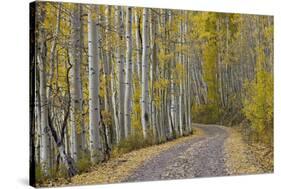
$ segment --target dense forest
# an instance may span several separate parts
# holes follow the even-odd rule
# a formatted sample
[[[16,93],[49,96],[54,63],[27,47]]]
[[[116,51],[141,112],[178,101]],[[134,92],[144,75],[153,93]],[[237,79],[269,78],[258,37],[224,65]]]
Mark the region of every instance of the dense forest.
[[[63,3],[35,2],[35,54],[31,58],[35,76],[34,124],[31,129],[33,140],[34,161],[36,165],[36,177],[51,177],[64,173],[71,177],[81,172],[91,165],[106,161],[112,156],[155,144],[159,144],[184,136],[192,135],[193,131],[192,123],[219,124],[229,126],[241,126],[244,133],[250,141],[258,141],[270,146],[273,146],[273,16],[268,16],[161,9]]]

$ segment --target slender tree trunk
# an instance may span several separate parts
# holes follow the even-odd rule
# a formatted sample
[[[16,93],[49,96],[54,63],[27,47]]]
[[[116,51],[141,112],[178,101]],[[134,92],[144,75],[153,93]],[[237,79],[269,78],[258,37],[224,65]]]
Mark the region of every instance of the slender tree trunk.
[[[127,26],[126,27],[126,47],[127,51],[126,56],[126,66],[125,91],[125,137],[127,137],[130,135],[131,129],[131,103],[132,83],[132,8],[128,7],[127,9],[126,22]]]
[[[171,102],[170,106],[171,122],[170,120],[173,129],[176,133],[176,126],[177,128],[176,121],[176,108],[177,110],[176,103],[176,93],[175,76],[175,54],[173,53],[173,49],[175,49],[175,45],[176,44],[172,43],[169,45],[171,49],[168,49],[169,52],[173,55],[171,59],[170,66],[170,71],[169,75],[170,79],[170,92]],[[173,19],[172,11],[168,11],[168,16],[169,20],[168,21],[169,29],[173,28],[172,27]],[[170,33],[173,33],[169,30],[168,34],[168,38],[169,40],[173,38],[172,37]]]
[[[149,123],[148,102],[148,97],[149,93],[148,86],[148,75],[149,77],[148,70],[148,9],[144,8],[143,11],[143,44],[142,63],[142,93],[141,106],[142,112],[141,117],[143,132],[144,138],[148,137],[147,136],[148,129]]]
[[[84,25],[82,15],[83,17],[83,7],[80,3],[79,8],[80,8],[79,15],[81,21],[80,22],[79,26],[80,30],[79,29],[80,39],[80,45],[78,50],[79,50],[80,57],[79,74],[78,82],[79,98],[79,109],[81,130],[79,134],[79,139],[80,137],[79,144],[79,150],[84,152],[88,152],[87,151],[86,130],[84,117],[83,100],[83,79],[82,74],[84,70],[81,71],[83,63],[83,58],[84,40],[83,34],[84,30]]]
[[[91,161],[94,163],[98,162],[100,159],[101,148],[99,131],[100,125],[100,117],[99,96],[99,70],[98,41],[98,29],[99,25],[97,19],[98,9],[96,6],[94,10],[95,14],[93,19],[92,12],[92,6],[89,6],[88,17],[88,51],[89,73],[89,127],[90,143],[90,147]]]
[[[117,143],[118,140],[119,142],[118,136],[119,138],[118,134],[120,129],[119,130],[120,125],[119,127],[118,110],[118,103],[116,102],[117,96],[118,87],[115,85],[117,85],[116,80],[116,71],[112,70],[111,87],[112,94],[111,96],[112,102],[113,116],[114,126],[114,130],[112,127],[111,143]],[[114,66],[115,68],[115,65]]]
[[[70,116],[71,126],[71,154],[75,162],[78,160],[78,148],[79,146],[77,138],[78,138],[77,134],[78,128],[81,124],[81,119],[82,115],[80,111],[80,93],[79,95],[80,87],[80,70],[81,56],[79,48],[80,48],[80,16],[79,5],[75,4],[72,11],[71,22],[71,33],[70,62],[72,66],[71,73],[71,112]]]
[[[38,62],[39,62],[40,76],[40,97],[41,103],[40,101],[41,107],[41,133],[42,141],[41,148],[42,146],[41,157],[41,162],[43,169],[44,173],[47,174],[51,166],[50,155],[50,142],[48,125],[48,119],[47,121],[48,113],[48,105],[46,93],[46,64],[44,55],[38,55],[40,56]],[[43,43],[41,46],[42,52],[39,54],[43,53],[46,53],[45,48]],[[44,43],[44,42],[45,41],[41,42]]]
[[[154,83],[156,79],[156,65],[158,64],[157,59],[157,55],[156,36],[156,20],[155,15],[151,9],[151,14],[150,19],[151,17],[150,28],[150,33],[151,41],[150,45],[151,49],[151,62],[150,69],[151,93],[150,98],[151,96],[150,102],[151,106],[150,107],[151,121],[153,132],[154,137],[159,143],[159,133],[158,135],[159,130],[156,118],[156,108],[154,98],[155,89],[154,88]]]
[[[118,5],[116,8],[116,15],[115,15],[117,31],[118,33],[118,38],[119,46],[117,49],[117,53],[118,73],[119,88],[118,99],[118,105],[119,111],[118,109],[119,117],[119,130],[116,131],[117,135],[117,143],[122,139],[126,138],[125,137],[125,127],[124,129],[125,123],[124,105],[125,97],[124,91],[125,93],[125,80],[124,82],[125,74],[124,64],[123,45],[123,41],[124,41],[123,37],[123,33],[124,27],[122,19],[122,12],[120,7]]]
[[[142,67],[141,54],[142,50],[141,37],[141,31],[140,31],[141,29],[140,24],[141,26],[140,16],[138,14],[137,8],[135,11],[135,16],[136,32],[136,50],[137,50],[136,54],[136,58],[137,62],[136,63],[137,67],[137,71],[138,79],[141,79],[142,75],[141,72],[142,74]]]
[[[186,135],[189,133],[189,128],[188,121],[189,117],[188,110],[188,86],[187,88],[188,82],[187,83],[188,77],[188,67],[187,56],[185,55],[183,56],[183,60],[185,63],[185,67],[186,73],[184,79],[184,90],[183,88],[184,92],[184,110],[185,124],[183,128],[184,128],[183,130],[183,134]]]
[[[112,71],[111,52],[110,41],[109,37],[110,17],[111,11],[110,6],[106,6],[105,12],[106,16],[105,23],[105,52],[104,70],[105,88],[105,112],[109,114],[111,119],[111,124],[110,126],[109,122],[104,122],[105,126],[106,136],[107,143],[109,148],[111,148],[112,130],[115,126],[115,121],[114,116],[113,105],[111,96],[113,95],[111,90],[112,88],[111,83],[112,75]]]
[[[181,137],[183,134],[183,122],[184,116],[183,117],[184,110],[183,112],[184,103],[183,98],[184,92],[183,94],[184,77],[184,73],[182,69],[180,76],[180,80],[179,93],[179,133]],[[183,44],[182,46],[183,40],[183,22],[181,18],[180,27],[180,38],[181,46],[180,44],[181,49],[179,55],[179,60],[181,64],[182,66],[183,64],[183,51],[182,53]],[[182,13],[181,11],[181,15],[182,17]]]
[[[65,113],[61,129],[60,136],[57,132],[54,126],[53,125],[53,120],[52,120],[50,115],[48,115],[48,124],[50,131],[51,134],[53,138],[59,153],[59,157],[60,156],[62,160],[64,165],[68,172],[68,176],[70,177],[74,176],[77,172],[75,168],[73,159],[69,156],[67,154],[65,150],[64,142],[64,138],[67,125],[68,115],[69,117],[70,105],[70,100],[69,100],[66,112]],[[69,96],[68,99],[70,99],[70,89],[69,74],[71,67],[67,70],[67,76],[66,76],[68,92]]]
[[[187,99],[188,103],[188,107],[187,109],[188,113],[187,124],[188,122],[189,133],[192,132],[191,119],[191,89],[190,74],[191,76],[190,67],[191,62],[190,64],[189,54],[187,57],[187,65],[188,63],[187,70],[188,71],[187,78],[188,76],[187,81],[187,94],[188,92],[187,96],[188,100]]]
[[[36,162],[40,163],[41,152],[42,148],[41,143],[42,145],[42,140],[41,117],[41,112],[40,87],[40,77],[39,70],[38,61],[35,62],[37,62],[35,68],[35,106],[35,130],[34,128],[35,136],[35,147],[37,152],[35,156],[35,158]]]
[[[47,88],[46,87],[46,64],[47,66],[46,59],[47,54],[46,39],[46,32],[44,26],[41,24],[44,22],[45,18],[45,8],[43,3],[39,15],[37,15],[38,19],[41,23],[38,27],[39,32],[38,35],[38,41],[37,56],[37,60],[39,69],[39,76],[40,84],[39,89],[40,95],[41,115],[40,113],[41,121],[40,125],[41,131],[41,146],[40,161],[42,168],[43,171],[45,175],[48,175],[51,167],[50,150],[50,139],[48,125],[48,102],[46,92]]]

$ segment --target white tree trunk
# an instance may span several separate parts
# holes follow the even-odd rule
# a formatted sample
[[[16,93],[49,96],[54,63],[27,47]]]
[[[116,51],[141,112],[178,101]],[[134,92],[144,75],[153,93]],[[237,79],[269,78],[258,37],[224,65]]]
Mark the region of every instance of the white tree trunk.
[[[187,81],[187,93],[188,109],[187,107],[188,114],[187,123],[189,131],[189,134],[192,130],[191,123],[191,89],[190,74],[191,74],[190,69],[190,62],[189,55],[187,55],[187,72],[188,70],[187,78],[188,76]]]
[[[128,7],[126,13],[127,13],[126,18],[126,51],[127,49],[126,56],[126,68],[125,87],[125,110],[124,108],[125,116],[125,137],[127,137],[130,135],[131,129],[131,103],[132,83],[132,8]]]
[[[149,48],[148,39],[148,11],[145,7],[143,10],[143,44],[142,63],[142,94],[141,105],[142,109],[141,118],[142,125],[144,138],[148,137],[147,136],[147,133],[149,121],[148,104],[148,97],[149,93],[148,86],[148,80],[149,76],[148,69],[148,46]]]
[[[80,48],[77,50],[79,50],[80,58],[78,81],[79,99],[79,107],[80,121],[81,131],[79,135],[80,140],[79,141],[79,150],[85,152],[87,151],[87,147],[86,134],[85,122],[83,112],[84,114],[83,105],[83,81],[81,73],[81,70],[83,62],[83,51],[84,47],[83,30],[83,22],[82,17],[79,25],[80,29],[79,31],[80,39]],[[80,3],[79,8],[80,6],[79,15],[81,18],[83,14],[83,12],[82,6]]]
[[[155,15],[151,9],[150,12],[150,39],[151,57],[150,74],[150,82],[151,88],[150,103],[151,121],[150,121],[152,126],[154,138],[155,138],[158,143],[160,138],[158,123],[157,122],[157,115],[156,117],[157,112],[154,96],[155,91],[154,87],[154,83],[156,79],[156,70],[158,62],[157,59],[157,48],[156,37],[157,33],[156,31],[157,25],[157,21]]]
[[[45,30],[42,28],[40,28],[39,38],[40,44],[39,43],[40,48],[37,53],[37,59],[39,68],[40,86],[39,93],[40,91],[40,97],[41,113],[40,118],[41,116],[41,151],[40,155],[41,155],[40,159],[43,171],[45,175],[48,175],[49,170],[51,165],[50,156],[50,139],[48,125],[48,104],[46,92],[46,53],[45,34]]]
[[[123,38],[123,33],[124,27],[122,19],[122,14],[121,9],[118,5],[116,8],[116,13],[115,17],[116,21],[116,25],[118,34],[118,38],[119,46],[117,49],[117,53],[116,58],[117,56],[118,70],[118,80],[119,84],[118,99],[118,106],[119,110],[118,111],[119,125],[119,129],[120,130],[116,131],[117,135],[117,143],[122,139],[126,138],[125,137],[125,130],[124,125],[125,127],[125,122],[124,117],[125,119],[124,112],[124,101],[125,93],[124,95],[125,89],[125,83],[124,79],[125,77],[124,60],[123,49],[122,47],[124,39]]]
[[[98,25],[97,18],[98,10],[95,6],[95,12],[96,14],[94,18],[92,16],[92,8],[90,5],[90,9],[88,13],[88,51],[89,73],[89,127],[90,143],[90,147],[91,161],[95,163],[99,161],[100,149],[101,151],[99,130],[100,124],[100,119],[99,96],[99,72],[98,39]]]
[[[75,162],[78,160],[78,149],[77,130],[81,123],[81,115],[79,102],[80,100],[79,87],[80,87],[79,83],[80,79],[80,60],[81,62],[79,47],[80,49],[80,35],[79,30],[80,30],[79,26],[80,18],[79,12],[80,13],[78,4],[75,4],[73,10],[72,9],[71,24],[71,37],[70,46],[70,62],[72,66],[71,71],[71,76],[70,83],[71,89],[70,87],[71,97],[71,111],[70,115],[71,131],[71,154]]]
[[[105,49],[106,49],[104,65],[105,88],[106,89],[105,94],[105,109],[111,116],[111,125],[106,125],[105,130],[106,128],[106,135],[108,147],[111,148],[112,139],[112,135],[113,129],[118,123],[114,122],[116,121],[116,116],[114,109],[115,104],[113,104],[113,102],[112,98],[114,98],[114,91],[112,90],[113,86],[112,85],[114,77],[113,66],[111,59],[111,54],[112,48],[111,50],[110,27],[111,6],[106,6],[105,15],[105,29],[106,27],[105,34]]]
[[[140,31],[140,17],[139,17],[137,9],[133,12],[135,12],[135,16],[136,32],[136,50],[137,50],[136,54],[136,58],[137,62],[136,63],[137,67],[137,71],[138,79],[140,79],[142,75],[141,74],[142,70],[141,55],[142,50],[141,43],[140,34],[141,36]]]
[[[53,39],[51,43],[49,59],[48,63],[49,63],[50,68],[48,72],[48,82],[47,94],[48,104],[49,108],[50,108],[48,113],[52,115],[54,111],[53,100],[52,95],[51,97],[53,86],[54,88],[53,82],[54,78],[55,64],[56,51],[57,41],[60,30],[60,25],[61,9],[61,5],[59,2],[56,18],[56,25],[55,27]],[[50,142],[50,152],[51,162],[51,166],[52,168],[55,162],[53,156],[54,158],[54,153],[55,145],[51,139]]]
[[[41,110],[40,99],[39,94],[40,96],[39,89],[39,83],[37,82],[37,78],[41,77],[37,74],[40,73],[36,71],[38,70],[36,67],[35,76],[36,80],[35,81],[35,145],[36,151],[35,158],[36,162],[40,162],[41,144],[41,127],[40,129],[41,123]]]
[[[181,75],[180,81],[179,94],[179,133],[181,137],[183,134],[183,130],[184,108],[184,102],[183,98],[184,94],[184,73],[182,69],[180,76]],[[181,18],[180,27],[180,37],[181,45],[183,42],[183,37],[184,33],[183,26],[183,21]],[[181,50],[179,55],[179,59],[181,64],[184,65],[183,59],[182,44],[181,46]],[[182,17],[182,12],[181,15]]]
[[[180,86],[180,90],[179,94],[180,92],[179,96],[180,94],[179,99],[179,133],[181,137],[183,134],[183,118],[184,120],[183,113],[183,94],[184,96],[183,92],[183,88],[182,79],[181,81]]]
[[[189,117],[188,114],[188,86],[187,88],[188,81],[187,83],[188,77],[188,70],[187,70],[188,68],[187,63],[188,65],[186,55],[183,56],[183,61],[185,62],[185,66],[186,72],[184,79],[184,88],[183,86],[184,94],[184,112],[185,124],[183,128],[183,134],[186,135],[189,133],[188,118]]]
[[[112,131],[114,135],[112,141],[115,142],[116,141],[116,142],[120,140],[119,137],[120,137],[119,134],[119,129],[120,131],[119,126],[120,128],[119,123],[118,114],[117,105],[118,103],[116,102],[117,96],[118,87],[116,85],[116,79],[115,74],[116,76],[116,71],[114,71],[112,70],[111,86],[112,96],[111,94],[112,103],[113,115],[114,117],[112,118],[114,122],[114,130],[115,132]],[[114,137],[115,135],[115,141],[114,141]]]

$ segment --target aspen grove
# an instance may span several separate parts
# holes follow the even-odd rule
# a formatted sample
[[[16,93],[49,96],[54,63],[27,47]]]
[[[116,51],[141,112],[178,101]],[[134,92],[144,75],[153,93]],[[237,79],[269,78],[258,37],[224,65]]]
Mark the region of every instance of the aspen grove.
[[[231,126],[243,124],[243,130],[251,140],[273,146],[273,17],[242,14],[220,13],[162,9],[62,3],[36,2],[35,55],[31,57],[34,64],[35,83],[34,126],[33,124],[34,153],[37,177],[50,177],[64,173],[71,177],[84,171],[87,167],[107,161],[114,155],[165,142],[184,136],[190,137],[193,133],[192,123],[205,123]]]

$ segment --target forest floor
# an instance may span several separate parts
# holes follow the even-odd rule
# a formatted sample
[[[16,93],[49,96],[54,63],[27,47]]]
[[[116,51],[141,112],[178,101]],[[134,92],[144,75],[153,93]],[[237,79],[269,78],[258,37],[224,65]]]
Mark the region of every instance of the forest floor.
[[[240,133],[234,129],[222,126],[212,125],[194,124],[194,134],[190,136],[184,137],[162,144],[152,146],[131,152],[109,160],[108,162],[99,164],[91,168],[89,172],[78,175],[69,180],[61,179],[47,184],[44,186],[59,186],[72,185],[95,184],[116,183],[123,182],[146,181],[174,179],[180,179],[198,177],[206,177],[248,174],[273,173],[273,154],[269,158],[267,149],[261,147],[259,153],[254,153],[258,151],[243,141]],[[266,154],[266,166],[260,162],[264,159]]]

